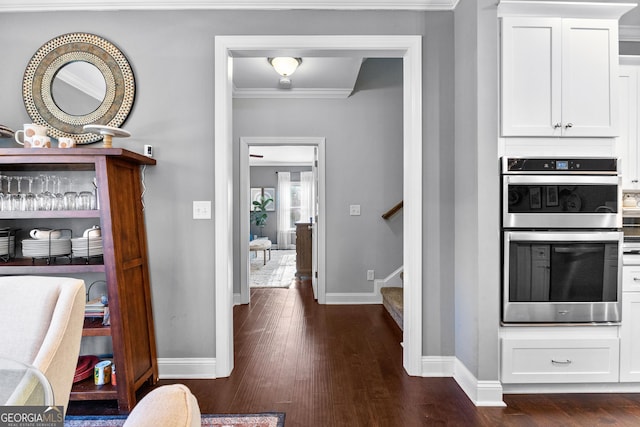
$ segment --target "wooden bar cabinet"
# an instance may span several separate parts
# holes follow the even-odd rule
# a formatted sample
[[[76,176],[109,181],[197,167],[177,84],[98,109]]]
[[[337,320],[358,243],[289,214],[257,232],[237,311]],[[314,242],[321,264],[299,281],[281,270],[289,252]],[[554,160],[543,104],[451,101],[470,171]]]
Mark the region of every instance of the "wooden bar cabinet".
[[[53,262],[21,257],[19,251],[6,262],[0,261],[0,275],[44,275],[51,274],[72,276],[87,273],[104,273],[111,321],[110,326],[103,326],[101,321],[86,319],[83,336],[111,336],[113,351],[113,358],[117,371],[117,385],[107,384],[96,387],[92,377],[73,385],[70,400],[117,400],[121,412],[128,412],[136,405],[136,391],[145,383],[156,383],[158,375],[156,348],[150,289],[146,235],[142,200],[141,165],[156,165],[154,159],[121,148],[26,149],[22,148],[0,149],[0,173],[6,176],[43,173],[54,174],[95,173],[98,209],[81,210],[0,211],[0,226],[22,230],[15,240],[28,236],[28,228],[61,223],[76,232],[85,224],[98,221],[102,231],[103,255],[97,262],[90,259],[70,257],[66,260]]]

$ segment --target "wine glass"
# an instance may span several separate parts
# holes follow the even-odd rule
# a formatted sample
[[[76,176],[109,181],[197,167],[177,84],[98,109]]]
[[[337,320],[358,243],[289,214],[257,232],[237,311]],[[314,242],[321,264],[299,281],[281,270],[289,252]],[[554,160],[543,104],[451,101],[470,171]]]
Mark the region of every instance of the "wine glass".
[[[4,191],[3,184],[2,184],[5,179],[5,177],[4,175],[0,175],[0,211],[4,210],[3,209],[4,201],[6,193]]]
[[[40,175],[39,178],[41,182],[41,191],[37,194],[38,208],[40,210],[51,210],[51,194],[49,191],[49,183],[50,177],[46,175]]]
[[[28,180],[28,191],[25,197],[24,202],[24,211],[33,211],[37,210],[37,199],[35,194],[32,190],[32,185],[34,180],[34,176],[23,177]]]
[[[8,206],[7,210],[12,211],[17,211],[21,210],[21,197],[19,193],[20,189],[18,189],[18,193],[11,193],[11,181],[18,181],[18,188],[20,184],[20,177],[14,176],[8,176],[7,178],[8,186],[7,190],[9,195]]]
[[[54,193],[52,195],[52,204],[53,202],[52,210],[64,210],[64,194],[61,189],[63,181],[68,181],[68,178],[64,177],[56,177],[52,177],[54,181],[53,186]],[[55,190],[57,182],[57,192]],[[65,183],[65,188],[67,186]]]

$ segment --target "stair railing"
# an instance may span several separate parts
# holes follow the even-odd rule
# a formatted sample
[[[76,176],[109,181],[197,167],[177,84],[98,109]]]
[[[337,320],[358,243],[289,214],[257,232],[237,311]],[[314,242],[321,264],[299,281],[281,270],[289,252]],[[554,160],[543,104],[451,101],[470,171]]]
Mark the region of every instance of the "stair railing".
[[[400,202],[383,214],[382,213],[382,218],[386,220],[390,218],[400,210],[403,206],[403,201],[400,201]]]

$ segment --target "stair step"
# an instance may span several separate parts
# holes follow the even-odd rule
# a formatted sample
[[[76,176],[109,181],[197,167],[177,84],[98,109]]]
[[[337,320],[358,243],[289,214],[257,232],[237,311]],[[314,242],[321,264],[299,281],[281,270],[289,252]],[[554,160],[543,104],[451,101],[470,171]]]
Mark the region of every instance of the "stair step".
[[[383,300],[383,305],[389,313],[401,330],[403,329],[403,287],[384,287],[380,289]]]

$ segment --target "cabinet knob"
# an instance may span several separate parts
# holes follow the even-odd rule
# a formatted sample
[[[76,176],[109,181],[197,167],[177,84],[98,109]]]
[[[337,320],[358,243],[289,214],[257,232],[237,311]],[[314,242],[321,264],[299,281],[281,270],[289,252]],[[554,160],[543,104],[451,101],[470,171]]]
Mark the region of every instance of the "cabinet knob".
[[[573,126],[573,124],[571,123],[567,123],[565,126],[565,128],[572,128]]]
[[[555,123],[553,127],[555,128],[555,129],[563,127],[562,126],[562,124],[558,122],[559,123]]]

